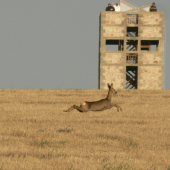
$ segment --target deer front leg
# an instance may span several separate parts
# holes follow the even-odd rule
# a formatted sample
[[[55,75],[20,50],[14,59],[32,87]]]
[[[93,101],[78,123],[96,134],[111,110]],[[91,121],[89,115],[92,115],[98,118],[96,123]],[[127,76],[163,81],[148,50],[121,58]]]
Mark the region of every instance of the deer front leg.
[[[115,108],[116,106],[117,108],[118,113],[120,109],[122,112],[122,109],[119,105],[115,104]]]
[[[121,111],[122,111],[122,108],[118,105],[117,105]]]
[[[122,108],[118,105],[116,104],[112,104],[109,108],[109,109],[113,107],[116,107],[118,112],[119,112],[119,108],[122,112]]]

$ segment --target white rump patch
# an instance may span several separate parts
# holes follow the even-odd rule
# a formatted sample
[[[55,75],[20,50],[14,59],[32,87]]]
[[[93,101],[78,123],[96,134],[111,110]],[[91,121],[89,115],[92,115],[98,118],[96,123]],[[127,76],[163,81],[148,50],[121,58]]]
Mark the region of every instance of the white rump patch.
[[[84,101],[79,104],[81,105],[86,105],[86,101],[85,103]]]

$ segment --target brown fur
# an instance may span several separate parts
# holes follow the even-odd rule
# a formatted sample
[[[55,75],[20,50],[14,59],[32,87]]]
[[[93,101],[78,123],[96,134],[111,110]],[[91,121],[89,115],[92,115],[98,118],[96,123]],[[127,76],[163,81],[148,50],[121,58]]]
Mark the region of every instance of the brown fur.
[[[69,112],[75,109],[76,109],[80,112],[96,111],[100,111],[112,108],[113,106],[117,108],[117,111],[121,110],[122,112],[122,108],[119,105],[115,104],[111,104],[111,100],[112,96],[117,94],[117,93],[113,87],[113,82],[110,86],[108,82],[108,87],[109,89],[107,97],[98,101],[88,102],[90,101],[84,101],[80,103],[80,106],[72,105],[69,109],[65,110],[62,111],[67,112]]]

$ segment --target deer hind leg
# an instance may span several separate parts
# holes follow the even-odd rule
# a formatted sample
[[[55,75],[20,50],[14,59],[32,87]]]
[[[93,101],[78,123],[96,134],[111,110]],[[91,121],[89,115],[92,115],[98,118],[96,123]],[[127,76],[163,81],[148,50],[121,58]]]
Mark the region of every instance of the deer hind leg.
[[[85,102],[80,103],[80,106],[72,105],[74,106],[72,106],[68,109],[66,110],[62,110],[65,112],[69,112],[75,109],[76,109],[80,112],[87,112],[88,110],[88,109]]]
[[[78,106],[77,105],[76,109],[81,112],[85,112],[89,111],[89,107],[87,103],[84,101],[80,103],[80,107]]]
[[[78,107],[80,106],[76,106],[76,108],[74,109],[76,109],[80,112],[85,112],[84,108],[82,106]]]
[[[66,110],[62,110],[65,112],[69,112],[75,109],[76,105],[71,106],[69,109]]]

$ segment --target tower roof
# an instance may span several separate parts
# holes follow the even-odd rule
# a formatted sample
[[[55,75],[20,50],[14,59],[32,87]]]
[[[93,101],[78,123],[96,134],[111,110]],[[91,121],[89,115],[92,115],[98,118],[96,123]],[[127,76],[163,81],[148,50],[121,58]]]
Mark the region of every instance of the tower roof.
[[[120,0],[120,3],[121,11],[128,11],[135,12],[139,11],[143,12],[141,11],[145,12],[149,12],[150,7],[152,4],[152,3],[140,6],[141,7],[138,7],[124,0]]]

